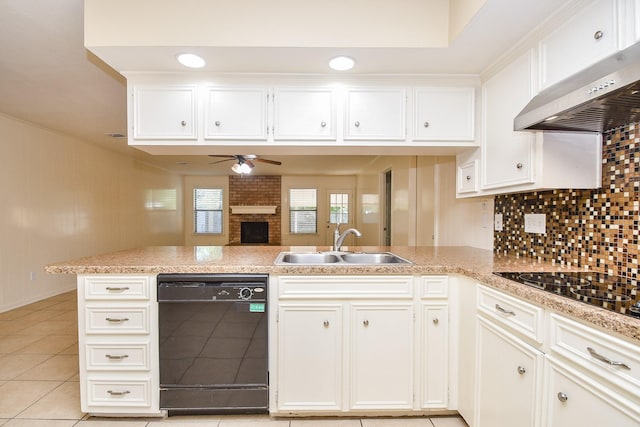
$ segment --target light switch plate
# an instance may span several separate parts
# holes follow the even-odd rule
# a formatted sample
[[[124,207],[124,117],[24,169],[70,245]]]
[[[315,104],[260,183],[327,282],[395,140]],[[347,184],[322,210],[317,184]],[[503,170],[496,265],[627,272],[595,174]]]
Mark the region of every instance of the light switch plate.
[[[546,233],[546,214],[524,214],[524,224],[525,232],[529,233],[544,234]]]
[[[494,216],[494,231],[503,231],[503,214],[501,213],[496,213]]]

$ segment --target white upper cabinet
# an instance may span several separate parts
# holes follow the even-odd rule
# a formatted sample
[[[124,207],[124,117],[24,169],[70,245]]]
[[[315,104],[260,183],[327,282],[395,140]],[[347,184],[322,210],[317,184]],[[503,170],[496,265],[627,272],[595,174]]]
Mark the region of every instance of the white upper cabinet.
[[[267,140],[267,90],[262,88],[208,88],[206,98],[205,129],[205,139],[211,139]]]
[[[482,188],[486,189],[533,182],[535,169],[533,162],[535,158],[535,132],[515,132],[513,126],[513,121],[516,116],[534,95],[534,56],[532,52],[527,52],[483,84],[483,125],[484,134],[482,140]]]
[[[332,89],[278,88],[274,90],[274,140],[336,140],[336,126],[335,95]]]
[[[618,23],[618,12],[619,2],[615,0],[598,0],[579,11],[569,20],[542,40],[539,45],[541,66],[541,89],[546,88],[558,82],[604,58],[616,52],[619,47],[620,31]]]
[[[136,86],[133,92],[133,108],[132,133],[134,139],[173,139],[180,140],[197,138],[197,99],[195,86]]]
[[[412,139],[416,141],[474,141],[474,88],[440,87],[430,87],[428,88],[417,88],[414,92],[414,126]]]
[[[405,89],[386,88],[382,89],[348,89],[346,93],[345,121],[344,140],[405,140],[406,130],[405,112],[406,106],[406,93]]]

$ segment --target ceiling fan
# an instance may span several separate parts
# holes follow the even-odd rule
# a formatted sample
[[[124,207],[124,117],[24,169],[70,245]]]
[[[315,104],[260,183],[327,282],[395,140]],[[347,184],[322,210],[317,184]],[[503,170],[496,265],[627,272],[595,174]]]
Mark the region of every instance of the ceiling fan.
[[[283,164],[279,161],[271,160],[267,159],[263,159],[256,155],[248,154],[250,155],[209,155],[210,157],[214,157],[225,158],[222,160],[215,161],[208,164],[215,164],[231,160],[237,161],[231,168],[234,172],[241,174],[246,174],[250,173],[255,166],[255,162],[259,162],[277,165]]]

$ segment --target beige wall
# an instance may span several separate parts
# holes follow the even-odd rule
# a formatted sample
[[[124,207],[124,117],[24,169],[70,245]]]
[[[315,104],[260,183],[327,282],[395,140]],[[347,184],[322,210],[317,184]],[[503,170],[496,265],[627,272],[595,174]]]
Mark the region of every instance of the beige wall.
[[[75,287],[75,275],[46,275],[42,269],[46,264],[97,253],[148,245],[178,245],[183,243],[182,218],[182,182],[180,178],[122,155],[83,142],[76,139],[0,115],[0,192],[2,199],[0,212],[0,311],[4,311]],[[175,193],[176,209],[161,200],[163,195]]]
[[[471,246],[489,250],[493,250],[493,221],[494,201],[493,197],[456,199],[456,170],[455,157],[438,157],[435,164],[435,198],[437,202],[435,208],[435,239],[434,244],[440,246]]]

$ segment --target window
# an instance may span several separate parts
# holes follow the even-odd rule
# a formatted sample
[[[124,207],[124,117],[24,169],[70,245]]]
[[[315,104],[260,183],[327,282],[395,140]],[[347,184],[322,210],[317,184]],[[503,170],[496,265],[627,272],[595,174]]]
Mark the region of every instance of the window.
[[[222,234],[223,208],[223,189],[199,188],[194,188],[194,222],[195,228],[194,232],[197,234]]]
[[[291,234],[315,234],[317,231],[317,189],[289,189],[289,216],[290,214],[289,229]]]
[[[349,193],[330,193],[330,224],[349,224]]]

